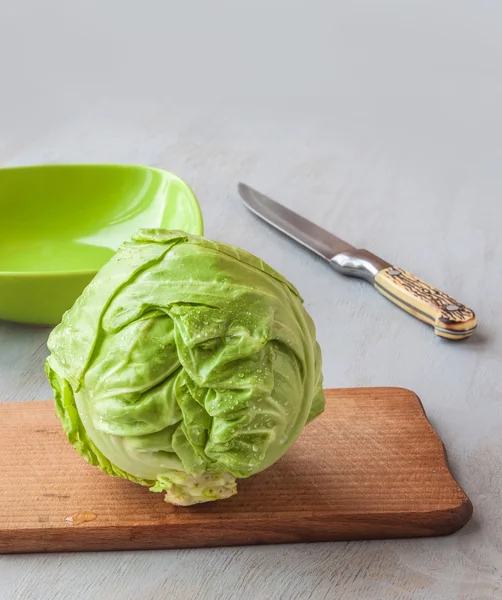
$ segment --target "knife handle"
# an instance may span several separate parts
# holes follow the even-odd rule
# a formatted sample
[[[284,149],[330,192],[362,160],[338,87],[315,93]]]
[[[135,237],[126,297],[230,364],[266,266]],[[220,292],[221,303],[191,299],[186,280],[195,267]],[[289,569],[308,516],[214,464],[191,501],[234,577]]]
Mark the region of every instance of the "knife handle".
[[[474,312],[448,295],[427,284],[403,269],[392,266],[389,266],[378,271],[374,277],[374,286],[380,293],[405,311],[423,321],[433,325],[437,335],[443,338],[458,340],[470,337],[476,328],[477,322]]]

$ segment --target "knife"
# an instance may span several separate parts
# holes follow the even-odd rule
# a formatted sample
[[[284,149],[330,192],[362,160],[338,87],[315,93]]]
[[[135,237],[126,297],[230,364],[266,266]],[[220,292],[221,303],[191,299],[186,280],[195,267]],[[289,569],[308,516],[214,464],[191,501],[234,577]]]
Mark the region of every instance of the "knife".
[[[358,249],[322,228],[243,183],[238,183],[238,190],[247,208],[268,223],[325,259],[337,271],[343,274],[360,278],[369,282],[384,296],[402,309],[419,319],[433,326],[436,334],[443,338],[458,340],[470,337],[476,328],[477,324],[476,316],[472,310],[448,295],[427,284],[404,269],[394,266],[366,250]]]

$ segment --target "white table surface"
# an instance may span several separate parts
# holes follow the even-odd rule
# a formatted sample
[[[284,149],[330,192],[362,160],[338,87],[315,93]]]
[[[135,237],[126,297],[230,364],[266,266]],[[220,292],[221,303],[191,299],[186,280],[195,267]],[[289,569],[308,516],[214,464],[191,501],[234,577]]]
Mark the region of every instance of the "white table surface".
[[[495,1],[408,1],[302,2],[214,2],[4,0],[0,5],[0,161],[2,165],[56,162],[127,162],[162,166],[182,175],[194,188],[204,212],[207,236],[241,246],[265,259],[297,284],[316,323],[324,357],[325,384],[332,387],[394,385],[415,389],[446,445],[453,471],[474,503],[474,519],[457,534],[446,538],[195,550],[6,556],[0,557],[0,597],[22,599],[229,599],[491,599],[502,598],[502,383],[502,321],[500,313],[502,290],[502,5]],[[243,208],[236,193],[237,180],[248,182],[349,240],[425,278],[476,309],[480,329],[469,342],[449,343],[436,339],[430,328],[403,314],[364,283],[340,277],[313,256],[258,222]],[[0,323],[0,401],[27,401],[51,397],[42,370],[48,329]]]

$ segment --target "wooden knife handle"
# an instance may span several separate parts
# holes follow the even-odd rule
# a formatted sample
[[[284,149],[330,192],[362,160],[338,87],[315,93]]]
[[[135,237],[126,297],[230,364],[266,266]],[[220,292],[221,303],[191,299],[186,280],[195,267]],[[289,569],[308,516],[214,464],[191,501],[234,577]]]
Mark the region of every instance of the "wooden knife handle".
[[[435,332],[440,337],[456,340],[463,339],[471,336],[477,325],[476,317],[473,311],[448,295],[427,284],[403,269],[391,266],[378,271],[374,278],[374,286],[380,293],[407,312],[421,320],[434,326]]]

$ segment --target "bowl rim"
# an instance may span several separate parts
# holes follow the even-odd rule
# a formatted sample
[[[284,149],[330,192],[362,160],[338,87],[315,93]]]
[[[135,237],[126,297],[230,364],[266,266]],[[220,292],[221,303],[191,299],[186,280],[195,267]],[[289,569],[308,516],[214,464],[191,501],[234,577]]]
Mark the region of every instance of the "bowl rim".
[[[122,168],[127,169],[133,168],[141,170],[153,171],[161,173],[167,173],[185,187],[196,214],[196,221],[197,235],[203,235],[204,231],[204,225],[202,212],[198,199],[189,184],[182,178],[171,171],[162,168],[145,165],[128,163],[49,163],[45,164],[24,165],[17,165],[4,167],[0,167],[0,172],[12,171],[59,168],[72,168],[76,167],[89,168]],[[101,269],[86,269],[84,270],[46,271],[10,271],[0,270],[0,278],[49,278],[93,276]]]

